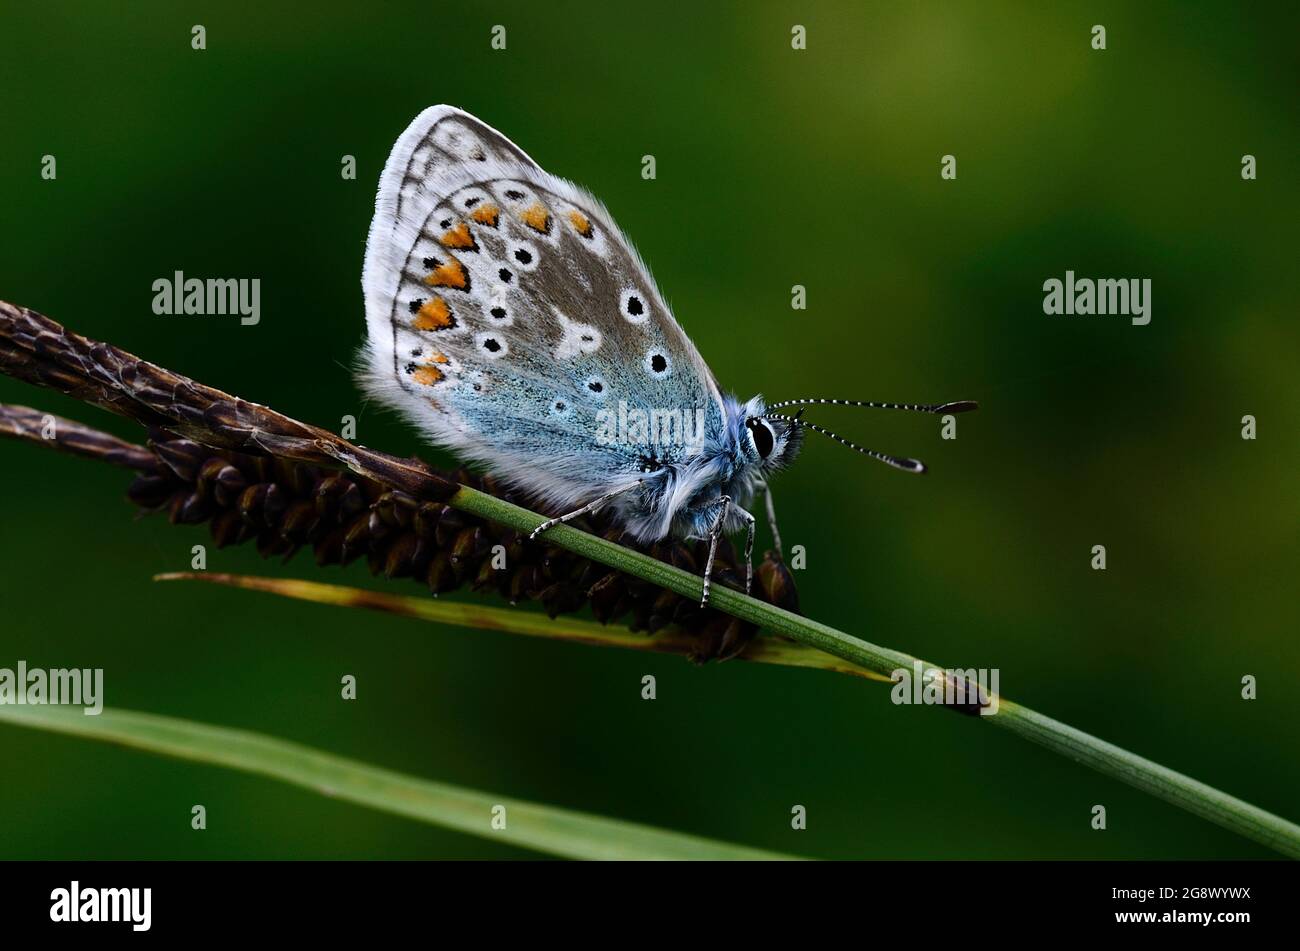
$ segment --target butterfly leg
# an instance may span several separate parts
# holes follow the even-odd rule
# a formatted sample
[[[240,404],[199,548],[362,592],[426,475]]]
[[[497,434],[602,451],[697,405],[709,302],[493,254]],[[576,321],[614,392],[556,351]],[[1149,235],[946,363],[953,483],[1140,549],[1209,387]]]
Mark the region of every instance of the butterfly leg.
[[[594,512],[602,506],[616,497],[640,484],[639,482],[632,485],[610,492],[575,510],[558,517],[552,518],[542,523],[529,534],[528,539],[532,540],[547,530],[558,524],[566,523],[583,515]]]
[[[707,607],[709,599],[712,573],[718,540],[721,533],[727,510],[732,502],[729,496],[721,495],[712,503],[720,506],[718,515],[709,533],[709,547],[703,579],[703,586],[701,608]]]
[[[718,515],[709,533],[709,547],[703,580],[703,590],[701,604],[702,608],[707,606],[711,587],[711,577],[719,538],[722,533],[728,510],[733,507],[731,497],[723,495],[708,504],[720,506]],[[756,521],[753,515],[738,506],[734,506],[735,510],[747,523],[747,540],[745,552],[746,570],[746,579],[745,594],[750,594],[753,574],[752,561],[752,554],[755,535]]]
[[[763,487],[765,498],[766,514],[773,540],[775,550],[779,559],[783,559],[783,550],[775,513],[772,493],[769,485],[764,482]]]
[[[751,593],[753,576],[752,554],[754,546],[756,526],[756,518],[751,514],[737,505],[736,509],[747,521],[747,537],[745,553],[746,569],[746,581],[745,592],[747,596]]]

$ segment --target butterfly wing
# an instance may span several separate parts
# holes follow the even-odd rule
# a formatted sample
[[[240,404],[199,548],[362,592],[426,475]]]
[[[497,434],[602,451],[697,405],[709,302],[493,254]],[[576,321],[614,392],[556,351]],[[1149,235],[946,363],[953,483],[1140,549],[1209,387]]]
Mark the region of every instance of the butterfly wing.
[[[381,177],[363,275],[368,330],[362,381],[370,394],[415,421],[434,442],[456,451],[561,509],[636,482],[647,469],[685,460],[722,434],[725,408],[709,369],[668,308],[644,265],[601,204],[584,190],[546,173],[521,149],[478,119],[446,105],[424,111],[398,139]],[[637,438],[638,413],[679,414],[680,443],[648,446]]]

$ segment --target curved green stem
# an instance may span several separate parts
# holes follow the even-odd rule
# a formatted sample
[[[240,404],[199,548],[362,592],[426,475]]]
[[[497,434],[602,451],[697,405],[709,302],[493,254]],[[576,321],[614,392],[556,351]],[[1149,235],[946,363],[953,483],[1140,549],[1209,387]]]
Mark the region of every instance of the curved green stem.
[[[1205,784],[1030,709],[997,697],[997,713],[978,718],[1010,731],[1293,858],[1300,858],[1300,826]],[[917,663],[924,673],[944,677],[940,668],[907,654],[875,644],[721,586],[712,588],[710,606],[886,677],[900,669],[912,671]],[[691,598],[700,598],[702,583],[700,577],[564,524],[547,531],[546,540],[583,556]],[[545,520],[542,516],[468,487],[461,487],[448,503],[457,508],[527,533]]]

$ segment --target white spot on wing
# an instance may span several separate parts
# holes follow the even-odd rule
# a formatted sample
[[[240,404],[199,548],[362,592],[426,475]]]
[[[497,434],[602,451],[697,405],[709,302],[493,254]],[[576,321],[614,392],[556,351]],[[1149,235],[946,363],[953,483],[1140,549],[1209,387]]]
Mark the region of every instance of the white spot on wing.
[[[483,142],[463,124],[454,120],[445,120],[436,127],[434,141],[437,146],[461,161],[481,161],[486,159],[486,151]]]
[[[493,360],[500,359],[509,353],[508,341],[500,334],[493,332],[481,332],[475,335],[475,347],[486,357]]]
[[[520,241],[514,241],[509,244],[507,252],[507,264],[517,270],[528,272],[535,271],[539,263],[539,257],[536,247],[529,243]]]
[[[504,206],[511,209],[517,209],[530,206],[537,200],[535,195],[531,188],[518,181],[493,182],[492,188],[500,203]]]
[[[600,332],[591,325],[571,320],[558,311],[553,311],[561,326],[563,337],[554,354],[556,360],[569,360],[579,355],[593,353],[601,348],[602,340]]]
[[[646,295],[635,287],[627,287],[620,293],[619,310],[624,319],[635,325],[644,325],[650,318],[650,307]]]
[[[672,374],[672,363],[667,353],[662,348],[653,348],[646,353],[643,365],[647,373],[654,378],[666,378]]]
[[[489,300],[485,309],[486,321],[491,327],[507,327],[513,325],[515,316],[513,308],[507,302],[504,294],[499,294]]]

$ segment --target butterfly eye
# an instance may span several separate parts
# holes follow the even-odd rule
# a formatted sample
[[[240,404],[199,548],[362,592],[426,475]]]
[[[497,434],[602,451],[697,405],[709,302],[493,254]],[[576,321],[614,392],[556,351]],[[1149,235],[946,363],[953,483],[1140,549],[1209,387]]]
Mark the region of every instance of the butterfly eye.
[[[761,419],[751,417],[746,423],[751,439],[761,459],[766,460],[771,454],[774,448],[775,442],[774,434],[767,422]]]

